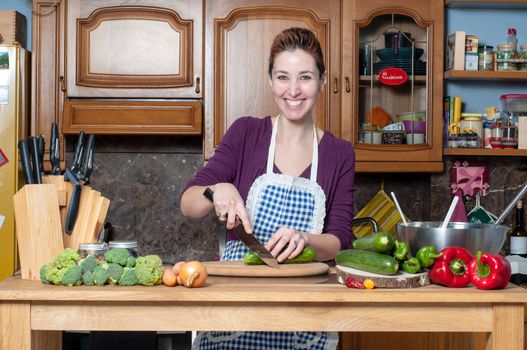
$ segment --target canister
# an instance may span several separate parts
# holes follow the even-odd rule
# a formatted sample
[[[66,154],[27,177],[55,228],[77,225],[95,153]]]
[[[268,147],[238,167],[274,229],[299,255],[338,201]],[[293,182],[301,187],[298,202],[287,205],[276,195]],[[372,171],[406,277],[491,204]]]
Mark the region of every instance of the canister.
[[[482,45],[478,47],[479,62],[478,60],[478,70],[483,71],[492,71],[493,69],[494,58],[493,51],[493,46],[483,45]]]
[[[86,257],[86,256],[91,254],[95,256],[96,257],[103,257],[106,252],[108,251],[109,247],[108,243],[104,242],[102,243],[79,243],[79,247],[78,251],[80,256],[82,257]]]
[[[477,145],[474,147],[478,147],[483,144],[483,140],[484,136],[483,132],[482,113],[461,113],[460,129],[462,134],[477,134]]]
[[[137,241],[129,240],[125,240],[127,241],[110,241],[109,243],[109,247],[110,249],[115,248],[124,248],[129,250],[131,254],[135,257],[139,257],[139,253]]]
[[[520,46],[519,57],[520,59],[524,60],[524,62],[520,62],[519,66],[519,70],[523,71],[527,71],[527,45],[522,45]]]
[[[517,63],[513,63],[508,61],[514,59],[516,53],[513,45],[506,44],[502,44],[497,46],[498,50],[497,55],[497,71],[511,71],[518,70]]]

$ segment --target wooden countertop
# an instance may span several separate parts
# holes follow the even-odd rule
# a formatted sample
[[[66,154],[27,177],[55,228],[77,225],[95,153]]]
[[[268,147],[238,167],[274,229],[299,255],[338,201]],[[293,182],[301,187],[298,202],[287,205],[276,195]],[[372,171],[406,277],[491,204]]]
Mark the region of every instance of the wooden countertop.
[[[235,278],[209,277],[204,288],[187,288],[180,286],[170,288],[162,285],[151,287],[140,286],[128,287],[107,285],[102,287],[94,286],[85,286],[71,287],[46,285],[36,281],[23,280],[18,277],[11,277],[0,283],[0,300],[65,301],[128,301],[132,302],[163,301],[183,301],[252,302],[303,302],[326,303],[365,302],[388,303],[488,303],[527,303],[527,290],[512,284],[502,290],[488,291],[480,290],[474,287],[451,288],[435,285],[406,289],[385,289],[361,290],[348,288],[336,282],[334,274],[326,276],[316,276],[308,278]]]

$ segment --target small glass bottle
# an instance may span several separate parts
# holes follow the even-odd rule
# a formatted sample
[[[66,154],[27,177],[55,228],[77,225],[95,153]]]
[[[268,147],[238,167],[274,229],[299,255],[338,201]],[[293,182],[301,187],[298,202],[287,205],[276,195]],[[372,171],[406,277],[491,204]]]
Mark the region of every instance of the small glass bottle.
[[[521,200],[517,202],[515,214],[516,217],[515,224],[510,234],[510,252],[508,258],[510,260],[518,260],[513,256],[527,257],[527,231],[524,225],[524,214],[523,201]],[[527,282],[527,276],[519,272],[511,275],[510,282],[517,284],[521,284]]]
[[[132,256],[137,257],[139,256],[139,253],[137,241],[133,241],[131,240],[129,241],[110,241],[109,243],[109,247],[110,249],[115,248],[125,248],[129,250],[132,255]]]
[[[517,50],[517,46],[516,29],[514,28],[508,28],[507,43],[507,44],[512,46],[513,47],[513,51],[516,52]]]

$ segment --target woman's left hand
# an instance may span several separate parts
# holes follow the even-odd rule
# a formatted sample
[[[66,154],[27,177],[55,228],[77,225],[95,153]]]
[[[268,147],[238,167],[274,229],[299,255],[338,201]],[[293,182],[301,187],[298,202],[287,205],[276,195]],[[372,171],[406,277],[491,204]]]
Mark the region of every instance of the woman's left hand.
[[[276,231],[265,245],[272,255],[276,257],[279,262],[282,262],[287,259],[291,259],[299,255],[303,250],[306,245],[308,245],[308,239],[307,234],[298,232],[296,230],[289,228],[283,227]]]

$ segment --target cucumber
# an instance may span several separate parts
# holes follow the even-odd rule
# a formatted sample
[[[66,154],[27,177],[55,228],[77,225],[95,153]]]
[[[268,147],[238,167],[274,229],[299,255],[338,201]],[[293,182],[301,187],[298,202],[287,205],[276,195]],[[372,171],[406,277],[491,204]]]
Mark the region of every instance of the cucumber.
[[[288,259],[280,264],[291,264],[308,263],[314,261],[316,257],[316,252],[314,248],[306,246],[303,250],[299,255],[292,259]],[[243,262],[248,265],[260,265],[265,264],[260,258],[257,252],[251,250],[251,251],[247,252],[243,257]]]
[[[387,275],[392,275],[397,273],[399,265],[395,258],[389,255],[371,251],[355,249],[347,249],[339,252],[335,258],[336,264],[378,274]]]
[[[373,251],[381,253],[387,253],[391,252],[393,248],[395,243],[393,237],[390,233],[386,232],[379,232],[372,235],[365,236],[357,239],[353,241],[352,246],[353,248],[357,249]]]

